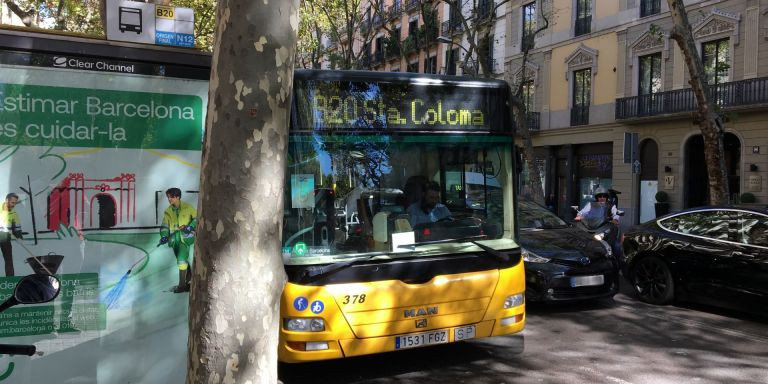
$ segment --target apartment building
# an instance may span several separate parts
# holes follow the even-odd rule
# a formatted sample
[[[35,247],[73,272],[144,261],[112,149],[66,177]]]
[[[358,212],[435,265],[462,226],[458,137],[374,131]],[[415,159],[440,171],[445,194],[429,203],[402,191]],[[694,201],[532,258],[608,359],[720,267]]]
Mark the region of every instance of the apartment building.
[[[621,190],[620,206],[627,211],[624,222],[629,224],[653,218],[655,191],[667,191],[673,211],[707,203],[707,178],[700,129],[695,123],[695,100],[688,84],[688,75],[681,49],[668,36],[673,25],[666,0],[511,0],[507,20],[505,77],[511,81],[522,79],[529,82],[530,109],[538,124],[533,138],[538,166],[545,181],[545,194],[555,196],[559,215],[572,216],[571,205],[583,205],[597,185]],[[768,1],[764,0],[685,1],[696,44],[710,78],[710,93],[725,116],[724,148],[731,195],[734,199],[744,192],[752,193],[763,207],[768,201],[766,173],[768,166],[768,71]],[[550,26],[536,36],[535,45],[526,63],[521,63],[522,37],[544,21],[538,11],[544,8]],[[625,136],[634,134],[638,141],[636,156],[625,156]]]
[[[329,44],[330,52],[340,52],[340,46],[352,47],[353,52],[362,52],[356,68],[383,71],[482,76],[502,77],[504,70],[504,62],[507,37],[506,14],[507,5],[499,5],[492,0],[463,0],[461,12],[473,28],[485,28],[490,32],[482,41],[475,40],[477,50],[471,49],[461,16],[445,2],[432,0],[372,0],[363,2],[361,6],[362,22],[353,39],[344,38]],[[340,68],[331,58],[324,63],[323,68]],[[482,56],[483,63],[479,63],[478,50]],[[469,50],[474,51],[470,57],[466,57]]]

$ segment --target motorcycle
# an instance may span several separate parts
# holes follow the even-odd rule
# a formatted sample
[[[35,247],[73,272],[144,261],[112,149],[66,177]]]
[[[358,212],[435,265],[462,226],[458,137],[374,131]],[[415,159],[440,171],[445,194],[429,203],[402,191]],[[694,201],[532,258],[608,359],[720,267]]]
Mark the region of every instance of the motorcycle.
[[[591,234],[595,240],[602,241],[608,252],[615,257],[619,258],[622,252],[621,245],[621,232],[620,227],[611,221],[610,205],[601,206],[597,205],[592,207],[588,213],[579,221],[575,221],[575,226]],[[617,216],[624,216],[625,212],[621,210],[617,210]],[[579,206],[571,206],[575,211],[579,211]]]
[[[49,302],[55,299],[59,294],[61,288],[59,279],[54,276],[46,274],[34,274],[23,277],[16,286],[12,295],[0,305],[0,313],[13,306],[21,304],[37,304]],[[36,346],[32,345],[0,344],[0,354],[15,355],[26,355],[31,356],[36,354]]]

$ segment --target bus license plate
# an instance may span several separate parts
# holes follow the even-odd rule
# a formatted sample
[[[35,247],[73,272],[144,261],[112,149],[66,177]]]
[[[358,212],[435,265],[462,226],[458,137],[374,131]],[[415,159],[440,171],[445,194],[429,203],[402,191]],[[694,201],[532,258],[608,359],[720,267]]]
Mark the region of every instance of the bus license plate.
[[[471,339],[475,338],[475,325],[470,325],[466,326],[459,327],[454,329],[454,341],[459,341],[464,340]]]
[[[396,337],[395,342],[395,349],[402,349],[418,347],[437,344],[448,343],[448,330],[443,329],[435,331],[401,336]]]
[[[604,284],[604,275],[592,275],[590,276],[579,276],[571,277],[570,283],[571,287],[592,286],[598,286]]]

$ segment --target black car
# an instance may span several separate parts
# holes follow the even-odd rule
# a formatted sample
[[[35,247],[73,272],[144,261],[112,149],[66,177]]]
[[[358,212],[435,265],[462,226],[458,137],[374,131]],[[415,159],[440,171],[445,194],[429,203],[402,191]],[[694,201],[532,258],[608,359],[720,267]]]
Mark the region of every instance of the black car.
[[[623,243],[624,253],[621,266],[641,301],[659,305],[670,303],[675,299],[763,314],[768,313],[768,211],[736,207],[701,207],[683,211],[658,218],[638,226],[627,232]]]
[[[530,201],[519,200],[518,219],[520,230],[520,240],[523,253],[526,277],[526,301],[559,301],[607,298],[616,294],[618,290],[618,265],[612,254],[607,243],[594,239],[593,235],[571,226],[543,207]]]

